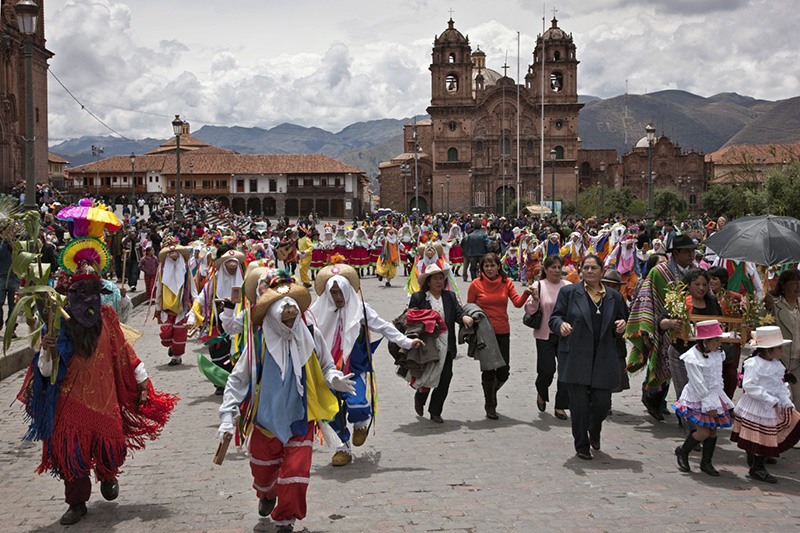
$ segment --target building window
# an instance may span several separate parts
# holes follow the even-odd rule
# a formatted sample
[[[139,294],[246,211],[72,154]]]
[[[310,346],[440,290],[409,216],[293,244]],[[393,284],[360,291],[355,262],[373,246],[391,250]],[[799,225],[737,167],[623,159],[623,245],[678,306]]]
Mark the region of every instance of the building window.
[[[277,180],[275,179],[270,179],[269,182],[269,192],[277,192]]]
[[[257,180],[255,179],[250,179],[249,182],[249,191],[252,193],[257,192]]]
[[[110,177],[106,177],[105,180],[106,186],[110,187],[111,185],[111,179]],[[116,178],[114,178],[114,182],[116,183]]]
[[[563,74],[557,71],[550,74],[550,86],[552,91],[557,92],[561,91],[563,87]]]
[[[504,137],[502,140],[501,153],[501,155],[509,155],[510,153],[510,139]]]
[[[448,62],[451,63],[455,63],[456,61],[456,57],[455,53],[450,53],[448,58]]]
[[[457,127],[457,123],[454,121],[450,121],[448,125],[449,130],[452,131],[456,131]]]
[[[40,122],[40,112],[38,107],[36,107],[35,110],[35,120],[37,124]]]
[[[447,156],[447,160],[450,161],[458,161],[458,150],[454,147],[452,147],[448,149]]]
[[[320,181],[320,186],[326,188],[328,187],[328,179],[326,178],[321,178]]]
[[[171,180],[170,183],[170,188],[174,189],[175,187],[175,182],[176,184],[175,180]]]
[[[242,179],[237,179],[236,182],[236,192],[239,193],[243,193],[245,192],[244,187],[244,180]]]
[[[307,178],[303,180],[303,186],[307,188],[314,188],[313,179]]]
[[[446,78],[445,87],[448,92],[457,92],[458,88],[458,78],[456,74],[449,74]]]
[[[152,183],[153,183],[153,176],[149,176],[149,182]]]
[[[560,51],[554,51],[553,58],[556,61],[560,60]]]
[[[532,140],[528,140],[526,144],[526,150],[532,152],[534,149],[534,145]]]
[[[554,148],[556,152],[556,159],[564,159],[564,149],[563,147],[559,145]]]
[[[298,179],[296,178],[289,178],[288,182],[288,186],[291,187],[298,187]]]
[[[342,187],[342,179],[338,177],[336,178],[335,179],[335,187]]]
[[[155,180],[157,184],[158,182],[159,184],[160,178],[159,176],[155,176]]]
[[[475,148],[478,155],[483,155],[483,145],[482,141],[478,141],[476,142],[476,146]]]

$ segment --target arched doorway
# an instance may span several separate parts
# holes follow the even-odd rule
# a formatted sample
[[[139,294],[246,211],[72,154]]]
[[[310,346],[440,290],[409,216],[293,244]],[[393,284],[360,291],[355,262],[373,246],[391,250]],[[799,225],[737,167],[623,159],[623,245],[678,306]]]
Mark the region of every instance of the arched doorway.
[[[261,203],[259,199],[254,197],[252,197],[247,200],[247,208],[248,214],[255,216],[260,216],[262,211],[261,208]]]
[[[276,212],[276,201],[274,197],[268,197],[263,200],[263,212],[265,216],[275,216]]]
[[[237,214],[241,214],[244,213],[245,207],[245,202],[244,198],[238,197],[233,199],[232,207],[232,211]]]
[[[307,217],[314,209],[314,199],[302,199],[300,203],[300,216]]]
[[[220,204],[226,208],[226,209],[230,208],[230,203],[228,198],[224,196],[219,198]]]
[[[506,215],[508,207],[516,199],[516,193],[514,188],[510,186],[501,187],[497,188],[495,195],[496,203],[496,213],[502,215]]]
[[[427,213],[428,210],[426,198],[418,196],[410,199],[409,204],[409,211],[413,213],[415,208],[418,208],[418,213],[421,214]]]
[[[329,216],[334,217],[340,218],[344,217],[344,203],[342,199],[331,199],[330,204],[330,212]]]
[[[285,199],[285,216],[294,217],[298,216],[298,199]]]
[[[316,199],[316,213],[319,218],[324,218],[329,216],[329,204],[327,199]]]

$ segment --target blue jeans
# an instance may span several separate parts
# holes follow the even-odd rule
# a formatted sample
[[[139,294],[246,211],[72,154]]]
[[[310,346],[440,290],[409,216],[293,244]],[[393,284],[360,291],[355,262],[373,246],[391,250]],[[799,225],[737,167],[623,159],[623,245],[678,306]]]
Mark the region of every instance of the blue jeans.
[[[12,279],[0,278],[0,328],[2,328],[4,323],[4,318],[3,305],[7,302],[8,304],[9,314],[13,311],[16,292],[18,291],[20,284],[19,280],[15,278]]]

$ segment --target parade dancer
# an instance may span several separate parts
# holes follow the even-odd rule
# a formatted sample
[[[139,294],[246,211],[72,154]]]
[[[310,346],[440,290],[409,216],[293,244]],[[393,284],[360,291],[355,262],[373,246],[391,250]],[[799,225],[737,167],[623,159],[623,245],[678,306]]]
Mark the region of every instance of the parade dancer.
[[[159,252],[160,267],[156,289],[156,317],[160,325],[160,335],[162,346],[168,347],[168,353],[171,359],[168,365],[173,366],[180,365],[185,349],[187,334],[187,317],[191,310],[191,304],[197,292],[188,265],[189,249],[170,240]]]
[[[356,269],[359,277],[363,277],[364,273],[369,266],[369,242],[367,238],[366,233],[363,228],[357,228],[354,233],[351,252],[350,260],[349,264]]]
[[[579,232],[573,232],[570,236],[569,242],[558,251],[564,260],[564,264],[567,271],[566,280],[573,284],[580,280],[580,273],[579,269],[586,251],[583,240]]]
[[[64,525],[76,524],[86,513],[92,487],[91,470],[100,482],[101,493],[106,500],[115,500],[119,492],[118,476],[129,451],[143,449],[146,441],[157,438],[170,416],[178,398],[154,390],[143,364],[125,338],[116,313],[110,306],[101,305],[101,281],[98,275],[85,271],[71,276],[67,290],[69,320],[65,320],[57,336],[45,335],[42,339],[41,350],[34,355],[18,398],[22,402],[31,421],[24,440],[43,440],[42,460],[37,469],[38,473],[48,472],[64,481],[66,503],[70,506],[59,521]]]
[[[606,259],[605,266],[612,268],[620,273],[622,285],[620,292],[626,301],[630,301],[639,280],[637,272],[637,260],[636,240],[635,235],[629,233],[616,245]]]
[[[337,393],[340,403],[339,414],[329,423],[342,442],[332,459],[333,466],[344,466],[352,461],[350,442],[351,434],[346,422],[353,425],[352,446],[361,446],[366,440],[373,415],[376,394],[371,355],[381,340],[369,344],[369,335],[366,328],[405,349],[421,347],[425,344],[419,339],[412,340],[401,333],[390,323],[384,320],[365,302],[359,297],[360,281],[354,267],[341,263],[336,263],[321,270],[315,282],[315,288],[318,298],[308,311],[323,337],[330,340],[331,353],[337,368],[347,375],[352,373],[356,395]]]
[[[461,228],[457,223],[453,223],[450,228],[447,239],[446,244],[448,247],[448,257],[454,276],[460,276],[459,272],[464,263],[463,249],[461,244],[463,237]]]
[[[382,226],[377,229],[372,231],[373,235],[370,242],[370,266],[373,274],[377,275],[377,267],[384,244],[384,230]]]
[[[379,281],[386,278],[385,287],[391,287],[391,279],[395,278],[397,267],[399,262],[398,241],[397,234],[394,228],[388,227],[385,233],[384,243],[376,269]]]
[[[318,423],[335,418],[338,410],[337,401],[330,389],[351,394],[355,392],[352,375],[343,375],[336,367],[321,332],[306,325],[303,314],[310,304],[311,296],[307,289],[296,283],[286,271],[280,271],[263,280],[264,288],[253,308],[252,317],[254,327],[241,358],[228,379],[219,413],[221,421],[218,431],[221,440],[234,433],[234,419],[242,406],[240,423],[254,481],[253,486],[259,499],[258,511],[260,516],[270,516],[278,531],[285,532],[293,531],[294,522],[306,517],[306,498],[311,466],[313,438]]]
[[[398,236],[400,241],[399,246],[400,261],[403,265],[404,269],[404,275],[408,277],[410,269],[410,265],[414,262],[409,260],[409,253],[414,247],[415,239],[412,233],[411,227],[407,222],[400,228]]]
[[[311,279],[309,275],[312,262],[314,246],[309,235],[311,233],[305,227],[299,227],[302,236],[298,241],[297,245],[299,261],[299,267],[300,279],[304,286],[307,288],[311,287]]]

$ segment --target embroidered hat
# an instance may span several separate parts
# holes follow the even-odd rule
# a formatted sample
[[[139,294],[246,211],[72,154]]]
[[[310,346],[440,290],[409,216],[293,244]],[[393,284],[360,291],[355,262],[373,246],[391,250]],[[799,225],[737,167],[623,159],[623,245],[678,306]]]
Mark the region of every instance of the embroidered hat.
[[[311,294],[305,287],[297,283],[289,273],[284,270],[278,270],[268,275],[265,280],[268,287],[258,298],[253,308],[252,315],[252,320],[254,325],[259,326],[262,324],[265,317],[270,306],[277,301],[285,297],[293,298],[297,302],[301,315],[307,310],[311,302]]]
[[[173,251],[177,251],[183,256],[184,260],[189,260],[192,252],[190,248],[185,247],[179,244],[169,244],[171,245],[164,246],[159,252],[158,258],[160,263],[164,263],[169,253]]]
[[[702,340],[716,338],[724,336],[720,323],[716,320],[709,320],[707,321],[703,321],[697,322],[695,336],[691,337],[690,340]]]
[[[791,344],[792,340],[784,339],[779,326],[764,326],[762,327],[757,327],[755,331],[751,334],[752,339],[748,345],[754,348],[769,348]]]
[[[329,279],[333,276],[338,275],[344,276],[350,283],[353,288],[357,293],[360,289],[360,280],[357,272],[353,267],[342,262],[337,261],[321,269],[316,275],[314,283],[315,291],[319,297],[324,293]]]
[[[245,260],[245,254],[231,249],[225,252],[213,262],[216,270],[220,270],[224,263],[230,260],[237,260],[240,266],[244,266]]]

